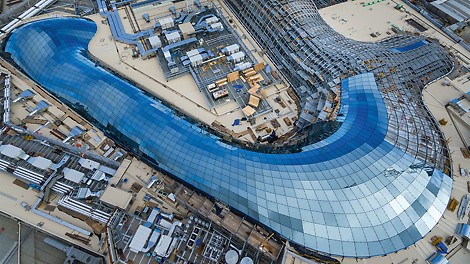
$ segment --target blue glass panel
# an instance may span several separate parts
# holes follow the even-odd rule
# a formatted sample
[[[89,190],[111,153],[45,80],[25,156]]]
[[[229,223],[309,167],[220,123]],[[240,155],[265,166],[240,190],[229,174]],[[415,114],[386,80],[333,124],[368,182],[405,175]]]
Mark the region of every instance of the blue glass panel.
[[[286,238],[312,249],[338,255],[365,257],[390,253],[416,242],[437,223],[437,214],[442,215],[450,195],[452,181],[436,168],[430,177],[426,172],[409,173],[414,158],[386,140],[389,119],[386,106],[372,73],[361,74],[342,80],[341,99],[342,126],[331,136],[319,142],[304,147],[300,153],[274,154],[261,153],[228,145],[215,136],[201,131],[197,126],[174,114],[171,108],[90,61],[87,54],[87,46],[96,31],[96,25],[87,19],[61,18],[32,22],[14,31],[6,45],[6,50],[17,64],[33,79],[106,132],[115,140],[127,145],[131,150],[156,162],[163,169],[268,226]],[[417,48],[420,43],[400,50]],[[432,207],[433,215],[427,214],[427,210]]]

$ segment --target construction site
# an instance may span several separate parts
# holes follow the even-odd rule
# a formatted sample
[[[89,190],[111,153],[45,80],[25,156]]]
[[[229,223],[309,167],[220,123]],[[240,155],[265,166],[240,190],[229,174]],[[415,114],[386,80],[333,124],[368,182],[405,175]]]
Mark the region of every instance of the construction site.
[[[183,1],[169,7],[165,6],[160,7],[160,3],[134,4],[119,2],[105,15],[116,21],[116,25],[111,25],[111,33],[119,35],[116,39],[126,38],[123,43],[140,43],[133,47],[116,43],[118,53],[100,51],[109,45],[104,37],[108,32],[98,30],[100,42],[92,41],[90,47],[93,57],[107,67],[115,69],[124,76],[133,80],[139,75],[138,85],[148,92],[173,103],[175,95],[181,99],[174,102],[175,107],[230,139],[245,144],[262,144],[271,136],[281,137],[294,131],[298,108],[296,95],[289,90],[276,71],[267,61],[255,57],[253,51],[246,46],[252,44],[242,37],[225,18],[224,13],[213,3],[201,5],[191,3],[190,7],[194,8],[194,12],[188,11]],[[157,90],[150,84],[155,82],[162,84],[168,91]],[[116,58],[125,69],[115,68]],[[134,32],[134,34],[125,34],[120,32]],[[129,60],[130,55],[135,59]]]
[[[40,90],[34,92],[28,89],[22,90],[28,85],[20,78],[2,73],[2,80],[5,84],[2,98],[10,111],[4,112],[4,124],[9,124],[2,133],[0,150],[2,170],[14,176],[13,185],[28,193],[28,198],[24,196],[22,201],[12,195],[17,191],[14,187],[10,193],[0,193],[12,201],[3,205],[23,208],[30,222],[40,229],[54,223],[60,225],[65,232],[47,230],[77,243],[81,248],[101,252],[107,236],[110,248],[105,249],[115,261],[119,258],[132,260],[139,264],[165,259],[209,263],[223,259],[228,249],[236,250],[237,258],[254,260],[258,263],[271,263],[279,257],[283,245],[272,239],[274,234],[248,222],[244,232],[249,232],[242,238],[233,236],[231,230],[239,228],[242,219],[226,208],[207,200],[206,205],[208,213],[203,215],[189,198],[197,195],[184,196],[188,189],[134,158],[73,112]],[[143,228],[154,231],[151,238],[135,231]],[[80,250],[67,253],[76,258],[88,255]],[[45,236],[43,241],[61,249],[60,245]],[[168,240],[168,244],[156,245],[160,235]],[[4,257],[13,262],[16,255],[14,250]],[[102,263],[106,259],[98,258],[89,263]],[[24,250],[22,259],[26,261],[32,254],[26,255]],[[156,247],[154,254],[147,254],[148,249]],[[4,181],[13,178],[5,175]],[[232,223],[227,219],[239,219]],[[98,237],[91,234],[105,234]],[[257,249],[261,244],[263,251]]]
[[[372,2],[307,0],[231,1],[74,1],[41,0],[35,4],[8,3],[10,20],[1,30],[2,132],[0,136],[1,210],[5,216],[5,241],[3,262],[67,263],[71,258],[86,263],[355,263],[359,259],[365,263],[466,263],[469,247],[470,160],[470,89],[470,53],[430,15],[409,2],[378,1]],[[360,29],[352,25],[369,13],[390,12],[387,23],[378,15],[376,25]],[[20,233],[17,241],[9,234]],[[21,236],[22,224],[28,234]],[[32,239],[38,247],[29,248]]]

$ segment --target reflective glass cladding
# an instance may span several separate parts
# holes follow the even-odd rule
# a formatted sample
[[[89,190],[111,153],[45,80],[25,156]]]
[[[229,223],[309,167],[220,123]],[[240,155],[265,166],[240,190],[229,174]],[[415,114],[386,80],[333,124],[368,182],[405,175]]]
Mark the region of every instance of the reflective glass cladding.
[[[266,154],[230,146],[173,113],[172,109],[151,98],[137,88],[115,76],[91,62],[87,56],[87,46],[96,31],[96,25],[88,20],[73,18],[57,18],[30,23],[14,31],[5,47],[16,63],[32,78],[71,107],[85,113],[88,118],[120,141],[153,159],[163,168],[177,177],[273,229],[287,239],[309,248],[334,255],[361,257],[381,255],[399,250],[413,244],[431,230],[443,214],[451,192],[451,179],[439,170],[423,166],[423,162],[385,140],[388,122],[387,109],[372,74],[361,74],[343,80],[341,96],[342,126],[332,136],[303,148],[302,152],[289,154]]]

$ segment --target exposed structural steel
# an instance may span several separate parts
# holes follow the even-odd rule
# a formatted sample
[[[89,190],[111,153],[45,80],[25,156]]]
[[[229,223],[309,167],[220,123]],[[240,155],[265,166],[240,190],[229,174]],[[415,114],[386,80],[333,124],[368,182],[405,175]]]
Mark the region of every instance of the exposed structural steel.
[[[50,5],[56,2],[58,0],[40,0],[33,6],[24,12],[22,14],[0,29],[0,38],[4,36],[5,34],[10,32],[15,28],[24,20],[32,17],[36,15],[42,11]]]
[[[351,40],[337,33],[324,22],[316,9],[314,1],[308,0],[285,1],[273,0],[260,1],[248,0],[233,0],[226,2],[238,18],[248,29],[255,39],[277,64],[293,86],[303,103],[303,108],[298,125],[302,127],[315,120],[325,104],[330,89],[335,86],[334,79],[352,74],[367,72],[373,72],[379,77],[377,81],[380,88],[398,90],[410,86],[418,92],[428,81],[445,74],[451,69],[452,65],[445,52],[434,44],[430,44],[410,52],[400,52],[393,47],[406,47],[422,39],[405,35],[387,39],[379,43],[367,43]]]
[[[436,225],[443,213],[450,196],[451,184],[448,155],[442,134],[421,101],[419,88],[424,83],[448,72],[453,65],[438,45],[419,38],[400,37],[377,44],[359,43],[343,38],[329,28],[303,0],[284,4],[290,13],[285,14],[285,30],[301,20],[307,23],[302,27],[312,31],[308,45],[312,54],[294,63],[289,59],[295,54],[282,49],[280,39],[287,36],[266,34],[273,42],[270,52],[289,62],[281,69],[296,86],[305,82],[295,80],[294,73],[287,71],[287,66],[301,70],[300,62],[304,60],[305,70],[317,68],[326,82],[340,74],[343,68],[355,70],[358,75],[341,80],[341,106],[338,122],[344,123],[331,137],[304,147],[299,153],[281,154],[261,153],[228,145],[220,139],[177,115],[173,110],[135,87],[104,70],[88,59],[86,49],[96,30],[94,22],[81,19],[62,18],[33,22],[14,31],[6,45],[6,49],[18,65],[35,80],[99,126],[115,139],[126,145],[138,154],[157,163],[160,167],[186,182],[271,228],[289,240],[312,249],[335,255],[362,257],[381,255],[402,249],[418,241]],[[392,74],[383,78],[377,77],[378,69],[387,70],[385,65],[394,66]],[[368,67],[362,65],[364,60],[377,58],[373,72],[367,73]],[[271,23],[267,28],[276,33],[275,25]],[[404,47],[415,48],[411,53]],[[266,19],[260,13],[258,19]],[[324,84],[315,79],[315,83]]]

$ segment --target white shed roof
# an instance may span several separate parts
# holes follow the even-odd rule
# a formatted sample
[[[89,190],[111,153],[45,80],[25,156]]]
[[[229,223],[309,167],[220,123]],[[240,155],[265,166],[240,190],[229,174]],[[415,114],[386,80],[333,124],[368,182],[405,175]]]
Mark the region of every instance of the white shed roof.
[[[218,22],[220,20],[216,17],[212,17],[205,19],[205,22],[208,24],[210,24]]]
[[[164,228],[169,230],[171,228],[172,224],[172,223],[164,219],[159,219],[161,220],[157,223]]]
[[[48,159],[41,157],[32,157],[27,160],[27,162],[28,162],[35,167],[43,170],[47,169],[52,165],[52,161]]]
[[[0,153],[11,158],[17,158],[25,153],[22,149],[12,145],[1,145],[0,148]]]
[[[242,58],[246,57],[245,56],[244,52],[242,51],[235,53],[229,56],[228,59],[231,60],[236,60]]]
[[[180,32],[175,31],[167,34],[165,34],[165,35],[167,39],[168,40],[175,39],[179,39],[181,37],[179,33]]]
[[[174,23],[174,21],[172,17],[171,16],[167,16],[169,17],[165,17],[160,19],[159,20],[160,25],[165,25]]]
[[[161,42],[160,38],[156,35],[154,36],[149,37],[149,41],[153,48],[154,47],[160,47],[162,43]]]
[[[83,179],[84,175],[84,173],[77,171],[73,169],[68,168],[64,168],[63,171],[64,176],[66,179],[76,183],[78,183]]]
[[[193,63],[198,62],[202,62],[203,59],[201,55],[199,54],[196,55],[189,58],[192,64]]]
[[[170,246],[173,239],[172,237],[167,235],[162,235],[157,245],[154,250],[154,251],[158,256],[162,256],[160,257],[166,256],[168,249]]]
[[[187,52],[186,53],[187,56],[190,57],[200,54],[198,53],[200,52],[196,49],[192,49],[194,50],[191,50]]]
[[[152,231],[151,229],[142,225],[139,225],[139,226],[133,237],[131,242],[129,246],[131,251],[137,253],[143,250],[144,246]]]
[[[223,28],[223,26],[221,22],[216,22],[218,23],[214,23],[209,26],[213,29],[219,28]]]
[[[239,50],[239,48],[240,48],[238,44],[233,44],[228,46],[227,45],[226,50],[230,52],[232,51]]]
[[[80,157],[79,161],[78,161],[81,166],[90,170],[97,169],[99,168],[100,164],[97,162],[89,159],[81,158]]]

